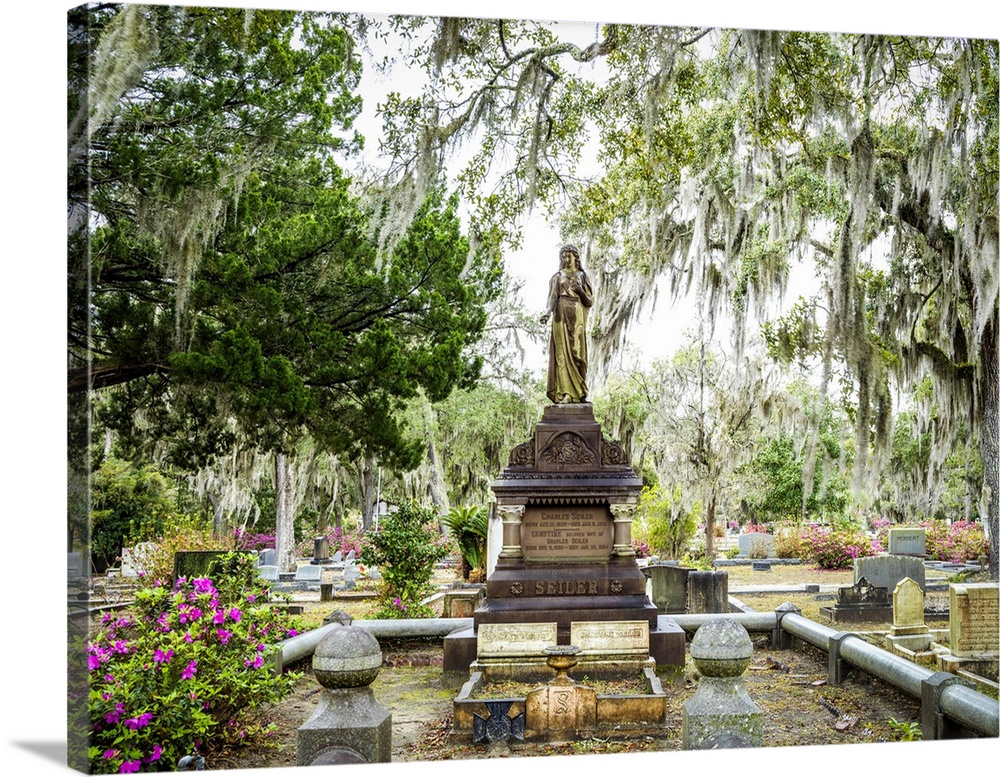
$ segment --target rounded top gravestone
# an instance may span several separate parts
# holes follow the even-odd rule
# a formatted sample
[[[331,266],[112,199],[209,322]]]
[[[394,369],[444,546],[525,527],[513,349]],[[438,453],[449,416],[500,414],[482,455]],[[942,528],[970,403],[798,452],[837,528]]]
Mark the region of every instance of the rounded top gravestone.
[[[730,617],[711,621],[699,627],[690,645],[690,654],[699,672],[705,677],[738,677],[748,668],[753,649],[752,642],[745,628]]]
[[[314,651],[312,665],[317,681],[325,688],[355,688],[369,685],[377,676],[382,663],[382,653],[377,639],[366,629],[356,626],[342,626],[334,629],[321,640]]]

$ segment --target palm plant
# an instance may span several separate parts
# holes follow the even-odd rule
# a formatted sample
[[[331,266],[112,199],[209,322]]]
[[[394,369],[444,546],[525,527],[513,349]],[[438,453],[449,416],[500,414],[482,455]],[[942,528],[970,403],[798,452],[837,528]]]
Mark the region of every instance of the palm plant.
[[[474,506],[451,507],[448,513],[441,517],[441,522],[458,545],[463,559],[462,575],[464,580],[468,580],[473,569],[485,569],[488,528],[488,512],[486,508]]]

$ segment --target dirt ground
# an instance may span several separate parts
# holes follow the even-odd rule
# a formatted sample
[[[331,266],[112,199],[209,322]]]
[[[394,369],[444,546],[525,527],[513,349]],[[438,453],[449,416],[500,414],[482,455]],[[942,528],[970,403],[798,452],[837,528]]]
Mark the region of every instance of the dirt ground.
[[[919,701],[858,670],[851,670],[841,687],[827,685],[827,655],[805,644],[788,651],[772,650],[766,635],[753,635],[755,646],[752,662],[744,676],[749,694],[764,713],[764,746],[768,747],[905,741],[909,726],[920,720]],[[377,701],[392,712],[392,762],[455,760],[554,755],[681,750],[682,703],[694,693],[698,683],[693,669],[676,676],[660,675],[668,697],[668,719],[664,730],[635,736],[610,736],[563,744],[518,743],[487,747],[461,741],[451,733],[452,702],[457,692],[441,686],[442,647],[440,641],[414,640],[403,642],[383,642],[383,668],[372,686]],[[216,758],[213,769],[295,766],[296,731],[314,712],[321,691],[306,661],[293,668],[302,674],[292,695],[268,713],[278,728],[277,747],[261,752],[242,752]],[[851,573],[775,566],[771,573],[752,572],[747,568],[730,568],[730,588],[796,586],[808,582],[827,587],[851,584]],[[828,594],[745,592],[732,594],[754,610],[767,611],[788,600],[802,609],[803,615],[829,625],[819,614],[819,607],[830,603]],[[370,612],[370,602],[357,599],[326,603],[306,601],[305,621],[317,622],[332,609],[342,609],[359,618]],[[849,625],[852,632],[887,631],[889,623],[864,623]]]

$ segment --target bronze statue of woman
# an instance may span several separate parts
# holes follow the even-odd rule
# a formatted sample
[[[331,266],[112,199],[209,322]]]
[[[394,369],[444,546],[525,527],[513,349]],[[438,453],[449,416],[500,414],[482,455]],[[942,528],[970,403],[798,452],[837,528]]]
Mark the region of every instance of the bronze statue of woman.
[[[549,358],[547,395],[554,404],[579,403],[585,402],[588,392],[586,381],[588,360],[586,333],[587,312],[594,300],[590,282],[580,262],[579,250],[574,245],[565,245],[560,250],[560,270],[551,277],[547,308],[540,320],[542,324],[552,321],[549,343]]]

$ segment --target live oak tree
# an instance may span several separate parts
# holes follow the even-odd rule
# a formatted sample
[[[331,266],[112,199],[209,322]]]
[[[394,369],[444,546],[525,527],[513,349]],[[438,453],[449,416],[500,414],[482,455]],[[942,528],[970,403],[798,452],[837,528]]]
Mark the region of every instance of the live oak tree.
[[[101,424],[117,431],[120,447],[138,456],[156,454],[189,471],[201,469],[237,444],[275,453],[275,482],[284,556],[290,557],[289,457],[306,434],[323,450],[349,458],[374,457],[404,469],[416,466],[423,443],[406,435],[397,411],[420,390],[435,401],[478,377],[479,361],[469,350],[485,326],[485,309],[501,271],[487,240],[472,246],[462,233],[455,200],[438,188],[426,191],[391,247],[380,246],[375,238],[388,214],[359,198],[335,157],[361,141],[349,131],[360,104],[356,91],[360,65],[346,30],[327,14],[95,5],[74,13],[80,51],[78,79],[89,83],[71,110],[71,206],[87,213],[71,236],[69,392],[89,391],[98,403]]]
[[[784,293],[791,265],[807,261],[820,280],[820,292],[805,300],[807,332],[785,332],[785,342],[812,337],[824,388],[838,365],[851,382],[855,412],[855,498],[874,492],[872,451],[885,452],[891,439],[892,384],[909,388],[930,377],[949,432],[934,439],[942,460],[964,433],[975,439],[983,462],[982,514],[987,517],[992,575],[997,575],[1000,496],[998,321],[998,41],[989,40],[618,25],[584,27],[490,19],[405,19],[393,21],[398,32],[422,43],[411,48],[429,76],[429,87],[412,100],[396,94],[384,105],[388,149],[395,153],[394,175],[416,187],[462,143],[477,143],[461,174],[484,220],[503,225],[516,244],[519,216],[534,204],[563,208],[563,231],[585,246],[587,267],[602,290],[595,307],[592,361],[599,365],[620,349],[631,322],[656,292],[658,278],[675,294],[695,293],[712,323],[730,314],[737,346],[769,312],[769,302]],[[592,175],[579,174],[584,144],[590,138],[598,144],[599,171]]]

